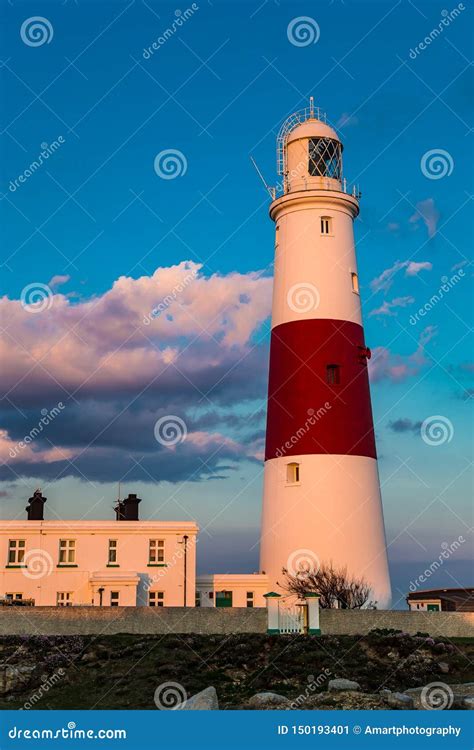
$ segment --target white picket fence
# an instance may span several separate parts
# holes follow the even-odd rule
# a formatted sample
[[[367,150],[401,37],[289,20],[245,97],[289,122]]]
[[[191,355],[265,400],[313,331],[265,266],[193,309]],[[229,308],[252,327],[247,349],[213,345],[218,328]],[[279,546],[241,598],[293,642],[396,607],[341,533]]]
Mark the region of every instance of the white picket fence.
[[[299,605],[287,606],[280,604],[278,608],[278,624],[280,633],[303,633],[305,630],[305,619],[304,614],[305,606]]]

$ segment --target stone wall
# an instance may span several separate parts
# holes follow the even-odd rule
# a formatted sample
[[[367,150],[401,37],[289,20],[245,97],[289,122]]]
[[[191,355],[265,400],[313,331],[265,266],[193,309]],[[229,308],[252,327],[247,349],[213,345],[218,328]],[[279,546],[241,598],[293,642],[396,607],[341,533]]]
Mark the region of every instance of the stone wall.
[[[62,635],[74,634],[78,635],[128,633],[145,634],[184,633],[221,634],[234,633],[265,633],[267,628],[267,614],[265,608],[225,608],[137,607],[15,607],[0,607],[0,635],[29,635],[33,634]]]
[[[0,635],[22,635],[41,634],[54,635],[77,634],[82,635],[95,634],[134,633],[138,634],[191,633],[211,634],[246,633],[265,633],[267,628],[267,614],[264,608],[185,608],[81,607],[62,608],[50,607],[0,607]],[[364,635],[374,628],[395,628],[411,634],[421,631],[434,636],[439,635],[450,637],[474,637],[474,613],[387,611],[358,610],[354,611],[332,610],[321,610],[321,634],[354,635]]]
[[[431,612],[391,610],[320,610],[320,625],[322,634],[353,635],[364,635],[374,628],[394,628],[410,634],[415,634],[419,632],[428,633],[433,636],[460,637],[474,637],[474,613],[448,612]]]

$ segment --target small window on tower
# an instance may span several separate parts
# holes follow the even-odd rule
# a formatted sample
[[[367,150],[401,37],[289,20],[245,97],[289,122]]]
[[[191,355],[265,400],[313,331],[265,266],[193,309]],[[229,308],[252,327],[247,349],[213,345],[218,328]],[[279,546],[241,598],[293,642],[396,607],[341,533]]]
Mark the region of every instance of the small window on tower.
[[[327,217],[323,216],[322,218],[321,216],[321,234],[326,235],[330,235],[332,230],[332,221],[331,217]]]
[[[351,274],[352,285],[352,289],[354,293],[359,294],[359,284],[358,277],[357,273],[353,272]]]
[[[333,385],[340,384],[340,366],[336,364],[331,364],[326,366],[326,377],[327,383]]]
[[[300,465],[297,463],[291,463],[287,465],[287,484],[295,484],[300,482]]]

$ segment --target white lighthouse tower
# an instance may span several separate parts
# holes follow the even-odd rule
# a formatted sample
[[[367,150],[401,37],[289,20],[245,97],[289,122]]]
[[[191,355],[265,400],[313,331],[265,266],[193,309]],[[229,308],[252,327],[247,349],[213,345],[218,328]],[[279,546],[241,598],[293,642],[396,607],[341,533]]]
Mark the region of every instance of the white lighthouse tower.
[[[261,546],[261,567],[275,587],[282,581],[282,568],[292,571],[325,563],[347,566],[348,574],[366,578],[372,589],[372,597],[382,609],[390,602],[390,586],[367,367],[370,351],[365,346],[352,222],[359,213],[359,192],[347,189],[342,173],[342,143],[319,110],[315,110],[311,101],[310,107],[287,118],[278,135],[278,171],[283,177],[281,194],[274,194],[269,213],[276,225],[275,259]]]

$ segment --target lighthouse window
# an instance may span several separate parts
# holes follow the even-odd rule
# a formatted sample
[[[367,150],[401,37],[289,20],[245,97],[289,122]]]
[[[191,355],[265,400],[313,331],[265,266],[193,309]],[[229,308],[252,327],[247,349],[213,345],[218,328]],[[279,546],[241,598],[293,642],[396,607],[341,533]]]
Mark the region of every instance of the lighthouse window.
[[[336,364],[331,364],[326,366],[326,377],[327,383],[333,385],[340,384],[340,366]]]
[[[321,234],[326,235],[327,235],[331,234],[332,226],[332,221],[331,217],[327,217],[323,216],[322,218],[321,216]]]
[[[351,274],[352,284],[352,288],[353,292],[359,294],[359,284],[358,277],[357,273],[352,272]]]
[[[311,176],[318,176],[332,178],[337,180],[341,180],[342,166],[342,152],[341,145],[338,141],[328,138],[316,138],[309,140],[309,155],[308,171]]]
[[[300,479],[300,465],[297,463],[291,463],[287,465],[287,483],[292,484],[299,483]]]

